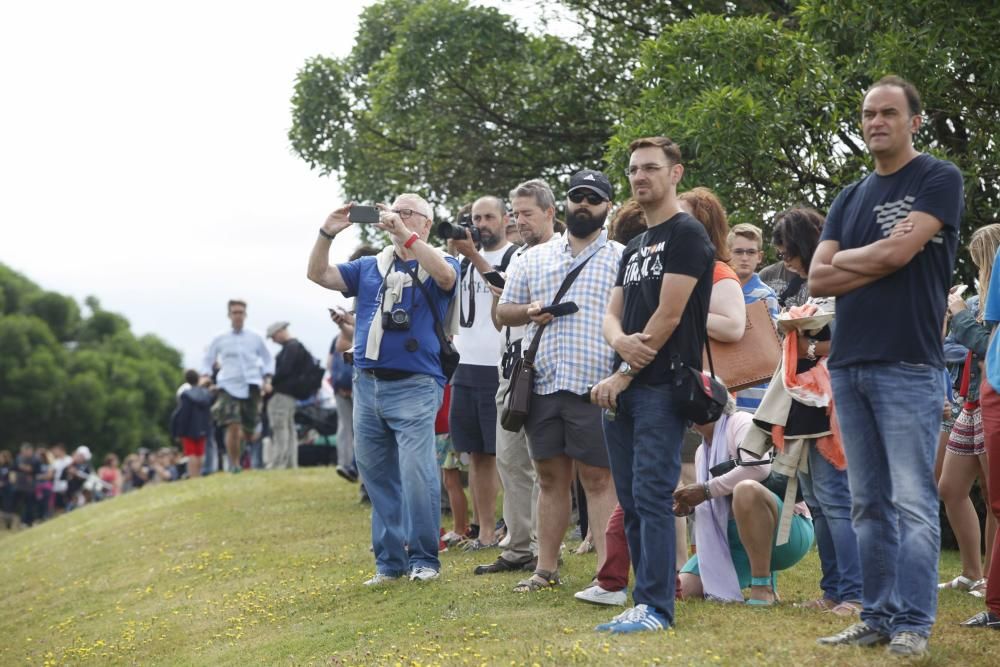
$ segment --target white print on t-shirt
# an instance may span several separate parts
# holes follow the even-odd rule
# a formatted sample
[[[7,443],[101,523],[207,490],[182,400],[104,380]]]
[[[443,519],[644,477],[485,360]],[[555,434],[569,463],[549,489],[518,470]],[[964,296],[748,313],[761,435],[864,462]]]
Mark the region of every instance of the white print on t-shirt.
[[[900,200],[877,205],[873,209],[876,215],[876,224],[880,226],[883,238],[887,238],[898,223],[904,220],[910,213],[912,209],[912,205],[915,200],[915,196],[907,196]],[[930,241],[939,244],[944,243],[943,230],[937,233]]]
[[[659,278],[663,272],[663,267],[660,256],[666,245],[664,241],[640,248],[631,257],[623,277],[623,286],[639,282],[646,278]]]

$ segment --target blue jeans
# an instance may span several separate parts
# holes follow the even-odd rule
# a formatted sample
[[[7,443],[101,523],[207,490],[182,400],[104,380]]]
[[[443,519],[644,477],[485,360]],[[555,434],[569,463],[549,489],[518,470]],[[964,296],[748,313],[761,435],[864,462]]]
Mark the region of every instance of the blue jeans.
[[[435,417],[443,398],[443,389],[432,376],[420,374],[398,380],[380,380],[365,372],[355,370],[354,399],[355,457],[372,505],[372,543],[378,572],[390,576],[399,576],[416,567],[440,568],[438,554],[440,519],[440,474],[437,465],[434,427]]]
[[[676,575],[674,518],[672,494],[678,482],[681,466],[680,453],[686,422],[677,410],[668,385],[632,385],[617,397],[617,414],[612,422],[605,418],[604,430],[612,473],[619,501],[624,513],[624,526],[635,576],[633,599],[636,604],[645,604],[665,616],[671,626],[674,621],[675,580]]]
[[[847,471],[838,470],[821,454],[814,441],[810,441],[808,454],[809,474],[799,474],[799,484],[812,516],[822,573],[820,584],[826,598],[837,602],[862,600],[862,575],[858,541],[851,519],[851,493]]]
[[[852,516],[863,560],[863,610],[860,618],[871,627],[889,636],[908,630],[927,637],[936,615],[938,570],[940,547],[939,500],[934,475],[934,466],[940,421],[946,388],[941,370],[924,364],[896,363],[859,364],[830,371],[848,466],[848,474],[853,497]]]

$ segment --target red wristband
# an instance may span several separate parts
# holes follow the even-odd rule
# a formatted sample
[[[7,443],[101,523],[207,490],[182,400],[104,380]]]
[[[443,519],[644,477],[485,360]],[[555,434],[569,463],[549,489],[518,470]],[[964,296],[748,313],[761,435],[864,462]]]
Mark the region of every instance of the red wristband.
[[[408,249],[420,238],[418,234],[414,232],[411,236],[403,245],[404,248]]]

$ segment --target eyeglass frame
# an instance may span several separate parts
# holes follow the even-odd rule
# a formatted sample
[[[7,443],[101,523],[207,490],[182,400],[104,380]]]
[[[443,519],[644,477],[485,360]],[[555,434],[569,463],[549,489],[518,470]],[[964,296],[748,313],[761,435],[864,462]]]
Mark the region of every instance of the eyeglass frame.
[[[388,211],[397,215],[404,220],[409,219],[415,214],[420,215],[426,219],[430,219],[428,216],[419,211],[415,209],[407,208],[400,209],[391,209]]]
[[[671,165],[667,164],[648,163],[643,165],[631,165],[625,168],[625,172],[626,176],[631,178],[637,175],[641,171],[651,174],[655,173],[662,169],[671,167]]]

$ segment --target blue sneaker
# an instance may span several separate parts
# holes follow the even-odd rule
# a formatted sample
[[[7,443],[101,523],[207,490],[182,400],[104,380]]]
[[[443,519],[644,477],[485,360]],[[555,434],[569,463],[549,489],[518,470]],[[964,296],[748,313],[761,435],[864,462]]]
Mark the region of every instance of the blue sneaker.
[[[610,631],[619,624],[626,622],[630,622],[634,616],[638,614],[637,608],[627,608],[625,611],[617,615],[609,622],[595,626],[595,630],[601,632],[606,631]]]
[[[660,631],[670,628],[669,624],[664,616],[654,611],[645,604],[639,604],[633,609],[633,613],[629,617],[610,628],[609,631],[614,634],[621,634],[648,631]]]

